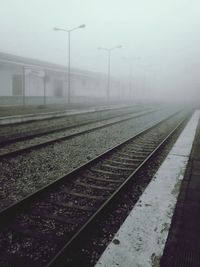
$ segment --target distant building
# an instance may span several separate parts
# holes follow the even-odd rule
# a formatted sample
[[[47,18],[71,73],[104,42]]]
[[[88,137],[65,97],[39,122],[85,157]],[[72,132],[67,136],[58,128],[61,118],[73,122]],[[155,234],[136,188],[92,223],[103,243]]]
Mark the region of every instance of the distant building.
[[[27,104],[42,104],[43,98],[46,98],[47,103],[61,103],[65,101],[67,89],[67,68],[64,66],[38,60],[17,56],[0,52],[0,104],[22,104],[25,98]],[[77,69],[71,69],[71,89],[72,97],[94,97],[105,98],[106,92],[106,75],[96,73]],[[113,81],[117,89],[118,81]]]

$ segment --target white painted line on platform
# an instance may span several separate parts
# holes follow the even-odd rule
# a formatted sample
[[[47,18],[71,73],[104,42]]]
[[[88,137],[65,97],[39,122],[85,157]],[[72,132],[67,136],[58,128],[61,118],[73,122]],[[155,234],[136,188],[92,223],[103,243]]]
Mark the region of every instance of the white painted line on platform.
[[[159,260],[162,255],[172,218],[179,191],[191,150],[200,115],[200,111],[196,110],[193,115],[165,160],[142,195],[129,215],[113,239],[100,258],[95,267],[142,267],[159,266]]]

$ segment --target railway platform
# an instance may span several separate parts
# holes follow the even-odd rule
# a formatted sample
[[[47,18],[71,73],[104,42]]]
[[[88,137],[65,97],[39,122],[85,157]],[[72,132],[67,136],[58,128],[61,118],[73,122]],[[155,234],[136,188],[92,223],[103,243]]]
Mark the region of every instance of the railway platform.
[[[183,181],[181,185],[181,189],[176,206],[171,225],[168,237],[161,262],[161,267],[173,267],[177,266],[196,267],[200,267],[200,198],[200,125],[199,123],[196,133],[195,139],[193,145],[192,151],[188,162],[187,167]]]
[[[200,241],[199,237],[200,229],[200,136],[200,111],[196,110],[165,160],[162,164],[150,183],[123,224],[115,235],[112,241],[108,246],[100,258],[95,267],[112,267],[116,266],[121,267],[159,267],[157,266],[166,267],[195,267],[200,266]]]

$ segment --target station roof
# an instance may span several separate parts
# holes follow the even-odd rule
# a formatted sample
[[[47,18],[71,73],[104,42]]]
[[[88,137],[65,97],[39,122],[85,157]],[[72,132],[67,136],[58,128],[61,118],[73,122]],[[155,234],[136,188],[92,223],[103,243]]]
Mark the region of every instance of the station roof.
[[[26,67],[30,67],[39,69],[56,71],[57,72],[65,72],[67,71],[67,67],[66,66],[53,63],[40,60],[31,58],[28,58],[11,54],[0,52],[0,62],[8,63],[12,64],[19,65]],[[71,68],[71,73],[73,74],[77,74],[83,76],[87,76],[92,77],[105,78],[105,75],[100,73],[93,72],[79,69]]]

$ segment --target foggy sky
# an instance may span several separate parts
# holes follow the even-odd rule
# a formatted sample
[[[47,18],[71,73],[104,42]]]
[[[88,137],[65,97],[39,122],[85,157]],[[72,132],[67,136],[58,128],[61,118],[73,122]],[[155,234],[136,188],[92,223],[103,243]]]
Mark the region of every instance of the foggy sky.
[[[197,94],[200,83],[199,78],[200,32],[200,0],[74,0],[0,0],[0,30],[1,36],[0,51],[61,64],[67,64],[67,35],[63,32],[52,31],[54,26],[69,29],[84,23],[86,28],[72,32],[71,46],[72,67],[107,73],[107,54],[103,51],[98,51],[97,47],[111,47],[122,44],[122,49],[113,50],[111,68],[113,76],[128,77],[129,69],[129,60],[133,61],[133,76],[145,77],[152,90],[160,96],[164,92],[169,95],[175,91],[187,94],[193,92],[193,95]],[[134,59],[141,57],[140,61]]]

